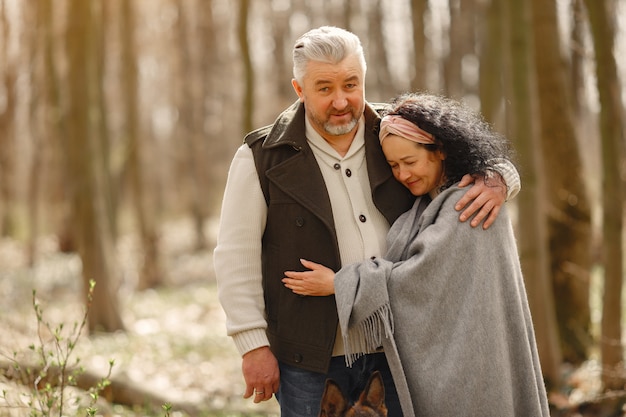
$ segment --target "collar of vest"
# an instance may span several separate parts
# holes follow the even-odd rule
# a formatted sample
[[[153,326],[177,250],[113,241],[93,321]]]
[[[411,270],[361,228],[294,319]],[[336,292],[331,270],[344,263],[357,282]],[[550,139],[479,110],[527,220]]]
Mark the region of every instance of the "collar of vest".
[[[394,179],[390,168],[382,151],[378,138],[380,119],[379,114],[386,108],[387,104],[374,104],[366,102],[364,110],[365,126],[364,136],[367,166],[374,203],[391,224],[399,214],[409,209],[414,199],[406,188]],[[252,149],[254,143],[261,141],[261,149],[269,149],[288,146],[298,151],[297,155],[302,156],[302,151],[310,149],[305,136],[305,112],[304,105],[297,101],[279,115],[274,124],[260,128],[248,134],[244,140]],[[303,152],[307,155],[311,152]]]

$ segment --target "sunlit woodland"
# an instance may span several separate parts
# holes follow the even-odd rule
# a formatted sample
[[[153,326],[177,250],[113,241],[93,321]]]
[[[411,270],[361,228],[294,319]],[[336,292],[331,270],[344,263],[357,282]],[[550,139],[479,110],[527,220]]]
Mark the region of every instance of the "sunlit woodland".
[[[384,102],[403,92],[425,90],[466,101],[512,141],[522,182],[520,195],[507,203],[514,213],[516,236],[553,416],[625,416],[624,316],[623,312],[625,159],[626,2],[615,0],[0,0],[0,416],[97,415],[279,415],[275,402],[256,405],[242,399],[244,386],[238,354],[226,334],[211,263],[224,186],[231,158],[246,132],[269,123],[297,98],[291,86],[291,49],[298,36],[316,26],[333,25],[351,30],[362,39],[368,64],[365,94],[369,102]]]

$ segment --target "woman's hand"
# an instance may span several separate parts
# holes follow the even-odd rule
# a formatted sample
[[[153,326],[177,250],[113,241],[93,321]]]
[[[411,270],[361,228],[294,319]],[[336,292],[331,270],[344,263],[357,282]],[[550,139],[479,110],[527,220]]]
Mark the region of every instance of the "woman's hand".
[[[285,286],[294,292],[295,294],[307,296],[326,296],[334,294],[334,280],[335,272],[323,265],[312,262],[307,260],[301,259],[302,265],[310,270],[305,272],[286,271],[285,276],[282,280]]]

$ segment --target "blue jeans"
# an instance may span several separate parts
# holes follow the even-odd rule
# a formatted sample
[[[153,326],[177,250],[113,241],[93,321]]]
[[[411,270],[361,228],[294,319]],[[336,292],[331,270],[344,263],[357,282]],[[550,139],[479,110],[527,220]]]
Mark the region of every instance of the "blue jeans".
[[[281,410],[281,417],[318,417],[321,401],[327,377],[335,380],[352,403],[356,402],[367,383],[372,372],[376,370],[381,372],[385,387],[385,404],[388,409],[388,417],[402,417],[400,404],[388,364],[383,352],[361,356],[350,368],[346,366],[345,357],[333,357],[327,374],[322,374],[301,369],[279,362],[280,376],[280,385],[276,394]]]

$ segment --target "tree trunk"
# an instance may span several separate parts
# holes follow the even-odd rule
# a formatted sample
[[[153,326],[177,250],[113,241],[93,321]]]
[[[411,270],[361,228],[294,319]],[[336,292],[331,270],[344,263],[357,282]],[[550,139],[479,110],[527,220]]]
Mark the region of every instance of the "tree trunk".
[[[501,68],[503,60],[502,51],[507,51],[507,46],[503,44],[503,39],[501,35],[505,29],[503,24],[502,13],[503,3],[507,0],[491,0],[486,7],[486,17],[487,23],[480,28],[482,35],[479,40],[480,68],[479,85],[480,109],[481,113],[485,119],[491,123],[495,123],[499,111],[501,106],[502,96],[502,73]]]
[[[109,15],[110,3],[106,1],[100,1],[93,4],[94,10],[97,10],[97,15],[101,17],[94,24],[94,58],[96,62],[96,79],[100,81],[95,84],[94,94],[95,94],[96,107],[101,110],[98,113],[98,129],[94,132],[98,138],[99,150],[102,156],[103,184],[105,191],[103,195],[107,216],[106,216],[113,240],[113,243],[117,241],[118,232],[117,215],[117,189],[114,185],[115,182],[112,177],[111,148],[111,142],[109,133],[107,101],[105,96],[104,85],[105,71],[107,62],[106,49],[107,31],[110,25]]]
[[[552,276],[556,301],[556,310],[565,361],[577,364],[587,359],[592,340],[590,334],[590,319],[589,290],[591,263],[590,244],[591,239],[590,208],[586,187],[582,174],[582,166],[574,127],[568,77],[569,73],[562,59],[555,1],[532,0],[534,45],[535,54],[534,61],[538,87],[541,128],[540,138],[545,164],[545,174],[547,183],[548,227]]]
[[[425,30],[425,19],[428,8],[428,0],[411,0],[412,31],[413,45],[414,74],[411,80],[411,90],[416,91],[427,90],[427,85],[428,66],[427,63],[427,40]]]
[[[508,0],[504,5],[507,16],[503,19],[510,32],[509,47],[504,49],[510,54],[510,94],[507,102],[511,109],[506,113],[513,115],[506,123],[519,156],[521,170],[524,174],[522,190],[516,200],[519,208],[519,224],[523,226],[518,228],[520,258],[534,324],[539,354],[543,372],[548,388],[558,388],[560,383],[560,368],[562,360],[554,306],[554,298],[550,279],[547,222],[543,205],[545,192],[544,187],[545,176],[541,175],[543,171],[538,132],[539,128],[533,116],[533,97],[532,93],[529,32],[530,25],[529,10],[526,3],[515,0]]]
[[[223,188],[220,180],[227,170],[221,165],[229,159],[223,156],[229,154],[231,142],[223,139],[227,136],[232,136],[233,129],[229,128],[230,134],[225,133],[224,125],[234,123],[223,120],[223,109],[230,106],[224,96],[229,89],[222,81],[225,74],[224,70],[231,71],[224,63],[229,60],[228,55],[221,50],[222,43],[218,41],[218,34],[221,33],[220,23],[214,16],[212,9],[213,0],[199,0],[198,18],[200,27],[198,40],[201,58],[200,76],[202,87],[202,94],[199,100],[202,104],[202,110],[198,124],[199,133],[198,140],[202,145],[202,151],[197,154],[198,162],[202,167],[203,182],[200,203],[203,208],[204,217],[195,224],[197,237],[196,248],[201,249],[203,244],[210,246],[215,243],[206,241],[214,235],[207,235],[205,227],[207,221],[219,213]],[[294,101],[294,94],[290,84],[286,82],[291,76],[291,67],[286,63],[292,60],[290,53],[286,61],[278,64],[277,75],[281,81],[280,85],[287,88],[279,88],[278,98],[280,110]],[[276,46],[277,60],[285,60],[284,42],[288,42],[288,13],[281,19],[285,32]],[[240,133],[239,129],[234,129],[236,134]],[[281,24],[274,24],[275,28]]]
[[[189,17],[184,5],[188,2],[178,0],[178,18],[176,29],[179,54],[179,70],[187,75],[180,85],[179,106],[180,110],[180,128],[182,132],[183,144],[183,168],[187,173],[191,191],[189,198],[190,210],[194,225],[196,240],[194,245],[196,250],[203,250],[208,246],[204,232],[204,225],[208,215],[209,206],[205,203],[208,192],[208,167],[207,160],[210,146],[205,136],[205,114],[204,110],[206,97],[204,93],[209,92],[207,86],[210,81],[208,77],[211,72],[210,56],[205,51],[215,47],[211,36],[203,37],[212,32],[211,23],[210,4],[196,5]],[[198,23],[202,28],[202,32],[193,30],[199,25],[193,23]]]
[[[250,0],[239,0],[238,23],[237,32],[244,73],[244,95],[242,112],[243,118],[243,134],[250,132],[253,128],[253,124],[254,116],[253,112],[254,106],[254,69],[252,63],[249,43],[248,38],[248,11],[250,4]]]
[[[206,105],[207,99],[210,95],[211,77],[214,67],[210,55],[204,52],[206,47],[215,50],[215,40],[211,7],[212,1],[202,0],[194,6],[197,29],[194,33],[193,39],[194,50],[199,58],[196,69],[199,87],[195,92],[193,100],[195,108],[194,115],[194,126],[192,138],[197,150],[193,156],[195,160],[194,165],[196,169],[197,182],[202,191],[193,196],[196,207],[193,211],[194,213],[195,249],[199,251],[207,249],[208,245],[207,237],[205,233],[205,225],[211,213],[211,206],[206,203],[207,196],[212,195],[209,174],[210,169],[206,161],[210,159],[212,142],[207,138],[209,130],[205,128],[205,121],[207,116]]]
[[[148,191],[145,185],[144,166],[142,159],[142,144],[139,131],[138,98],[138,74],[133,31],[135,27],[133,4],[125,0],[122,4],[122,43],[123,87],[125,95],[125,110],[126,120],[125,131],[130,149],[129,162],[129,171],[134,198],[134,207],[142,253],[140,259],[138,284],[138,289],[142,290],[155,287],[163,283],[163,275],[160,263],[160,252],[158,246],[159,241],[154,210],[154,205],[150,205],[148,199]]]
[[[137,383],[121,376],[106,378],[106,375],[101,375],[90,371],[74,368],[66,368],[65,375],[76,375],[73,386],[87,392],[95,388],[105,379],[109,382],[98,395],[105,399],[108,403],[121,405],[135,409],[141,409],[144,413],[152,409],[155,415],[163,410],[164,404],[170,404],[173,411],[184,412],[189,416],[206,415],[207,410],[183,401],[173,401],[167,394],[163,395],[155,393],[143,386],[137,386]],[[18,363],[0,357],[0,371],[3,377],[31,388],[37,384],[42,391],[48,384],[54,388],[61,388],[59,382],[62,370],[56,365],[44,367],[40,364]],[[113,415],[105,410],[98,410],[100,415]],[[45,377],[38,381],[40,375]]]
[[[102,195],[105,190],[102,183],[101,158],[95,139],[93,120],[90,116],[95,112],[93,95],[95,73],[93,51],[92,18],[91,3],[83,0],[69,0],[68,5],[68,18],[66,38],[68,57],[68,91],[67,134],[64,138],[65,167],[68,171],[67,176],[72,211],[73,227],[80,257],[82,261],[83,293],[87,298],[91,280],[95,281],[96,285],[89,313],[89,330],[114,331],[123,329],[123,324],[119,314],[116,295],[112,281],[114,276],[113,247],[110,230],[106,219]]]
[[[42,75],[43,68],[42,61],[42,50],[41,31],[37,30],[28,34],[28,50],[30,54],[29,60],[32,64],[32,70],[30,74],[30,82],[35,92],[30,98],[29,118],[32,122],[30,128],[33,146],[33,151],[30,163],[27,187],[27,211],[28,239],[26,248],[28,264],[31,268],[35,265],[37,241],[40,231],[40,224],[41,192],[42,167],[45,151],[49,143],[42,141],[44,129],[43,113],[45,104],[41,90],[45,88]],[[41,5],[38,1],[34,6],[24,13],[38,28],[42,27]]]
[[[615,22],[607,1],[585,0],[592,34],[596,60],[596,78],[600,104],[600,131],[602,139],[602,206],[603,232],[602,251],[604,271],[604,287],[601,330],[602,381],[606,390],[623,390],[625,382],[621,325],[622,310],[623,250],[622,242],[623,222],[623,190],[624,184],[621,178],[620,165],[624,158],[623,137],[622,103],[620,96],[620,84],[613,49],[615,41]]]
[[[588,102],[585,98],[585,79],[586,75],[584,71],[584,59],[585,55],[584,46],[584,38],[585,34],[584,19],[583,0],[572,0],[571,11],[571,46],[570,50],[571,74],[571,90],[574,96],[573,104],[576,114],[580,116],[586,106],[584,104]]]
[[[42,188],[45,192],[43,199],[46,203],[47,220],[51,222],[56,229],[59,250],[66,253],[76,251],[75,238],[71,229],[71,211],[67,191],[67,170],[63,169],[64,150],[61,141],[67,134],[66,119],[61,101],[60,80],[55,59],[57,42],[55,38],[52,0],[39,0],[38,7],[41,18],[40,35],[41,35],[42,71],[41,91],[42,97],[41,111],[42,115],[41,135],[48,151],[44,165],[49,168],[42,180]]]
[[[372,83],[368,83],[366,91],[377,91],[377,101],[387,101],[397,94],[393,86],[392,77],[389,70],[389,63],[387,57],[382,26],[383,12],[383,7],[380,0],[377,0],[371,5],[372,9],[368,16],[369,40],[369,62],[376,62],[375,71],[368,71],[369,76],[375,78]]]
[[[273,21],[272,28],[272,35],[275,46],[274,51],[274,61],[272,67],[272,82],[276,87],[278,95],[276,99],[278,111],[287,107],[295,101],[296,97],[292,87],[288,81],[293,77],[292,72],[291,42],[290,31],[290,14],[293,13],[293,7],[276,10],[272,9],[272,17]],[[271,2],[272,6],[276,6],[276,2]]]
[[[14,237],[16,230],[16,172],[16,157],[16,129],[15,122],[17,102],[16,89],[17,73],[15,60],[11,63],[9,57],[10,29],[11,25],[7,13],[5,1],[0,6],[0,23],[2,27],[0,51],[0,62],[4,63],[3,68],[0,72],[1,80],[6,94],[4,106],[0,114],[0,236],[7,237]]]
[[[475,10],[477,6],[474,0],[449,0],[450,17],[449,36],[449,49],[447,58],[444,60],[445,86],[446,94],[451,97],[458,99],[463,99],[467,88],[473,86],[466,86],[464,82],[463,71],[464,59],[474,54],[474,48],[475,38],[474,34],[475,26],[474,22]]]

